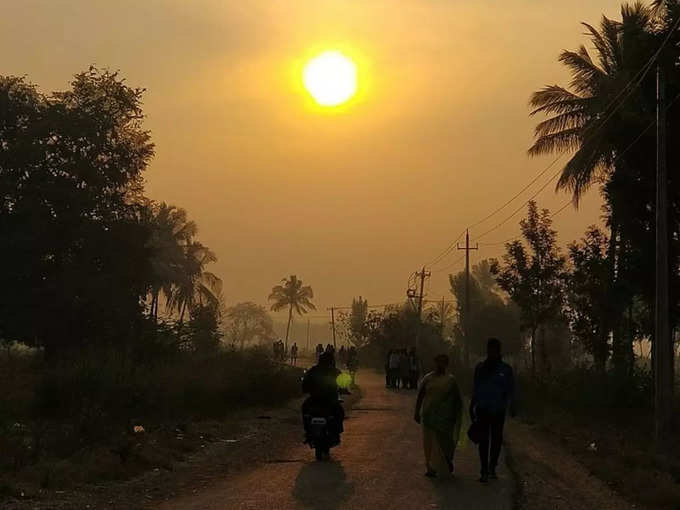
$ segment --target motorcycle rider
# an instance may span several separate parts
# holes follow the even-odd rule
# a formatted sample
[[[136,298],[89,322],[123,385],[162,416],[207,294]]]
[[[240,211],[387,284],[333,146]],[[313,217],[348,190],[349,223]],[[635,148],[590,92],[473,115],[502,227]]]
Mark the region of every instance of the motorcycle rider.
[[[314,366],[305,373],[302,383],[302,391],[310,395],[304,402],[302,406],[303,422],[306,429],[307,425],[304,420],[304,416],[313,414],[312,410],[320,408],[329,412],[334,417],[335,431],[337,434],[337,440],[339,444],[339,436],[343,431],[344,410],[338,399],[339,388],[337,379],[341,372],[336,368],[333,353],[327,351],[320,355],[317,365]]]

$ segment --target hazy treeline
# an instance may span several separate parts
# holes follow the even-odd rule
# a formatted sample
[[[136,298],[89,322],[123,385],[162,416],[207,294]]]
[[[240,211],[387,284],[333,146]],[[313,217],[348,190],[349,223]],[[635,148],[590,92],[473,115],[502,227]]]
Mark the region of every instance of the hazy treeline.
[[[251,335],[271,336],[271,319],[263,308],[248,302],[225,310],[221,298],[222,281],[208,269],[217,256],[198,239],[198,227],[182,208],[149,199],[144,193],[144,173],[155,154],[149,131],[144,130],[143,90],[129,86],[118,73],[92,68],[75,76],[68,90],[45,94],[25,78],[0,75],[0,231],[3,241],[0,277],[0,343],[4,347],[0,367],[3,394],[0,400],[0,493],[4,491],[3,473],[39,469],[49,473],[57,459],[67,458],[88,445],[118,443],[130,434],[132,421],[143,423],[148,432],[166,422],[182,423],[223,416],[244,405],[278,402],[299,393],[298,371],[272,361],[265,350],[235,351],[224,343],[244,347]],[[121,453],[120,462],[126,463],[129,455]]]

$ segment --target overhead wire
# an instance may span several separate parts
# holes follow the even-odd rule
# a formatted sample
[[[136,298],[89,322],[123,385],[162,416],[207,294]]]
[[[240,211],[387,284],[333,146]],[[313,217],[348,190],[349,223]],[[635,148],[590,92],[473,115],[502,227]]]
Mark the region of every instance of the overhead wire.
[[[673,26],[660,46],[647,62],[626,85],[609,103],[604,111],[614,108],[601,123],[594,127],[594,131],[591,135],[599,131],[621,107],[630,94],[640,85],[656,60],[680,24],[679,18]],[[450,253],[468,229],[478,226],[497,214],[508,206],[535,183],[566,154],[567,149],[562,149],[556,158],[535,177],[517,193],[503,204],[481,219],[469,226],[436,257],[425,265],[429,267],[438,263]],[[503,221],[475,238],[477,240],[500,227],[514,216],[553,181],[561,171],[555,174],[519,208]],[[616,102],[623,96],[622,100],[614,107]],[[442,268],[434,272],[442,272]]]

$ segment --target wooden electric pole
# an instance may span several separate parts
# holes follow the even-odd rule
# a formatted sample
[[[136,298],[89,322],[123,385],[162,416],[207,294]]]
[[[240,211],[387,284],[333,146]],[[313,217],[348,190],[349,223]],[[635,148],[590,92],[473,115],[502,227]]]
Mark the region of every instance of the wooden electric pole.
[[[335,322],[334,313],[335,307],[332,307],[327,310],[330,310],[331,314],[331,322],[332,328],[333,344],[334,348],[336,348],[336,333]]]
[[[307,332],[306,345],[306,349],[309,353],[310,334],[310,321],[311,320],[307,319]]]
[[[424,297],[424,281],[431,276],[431,272],[427,271],[425,267],[420,271],[413,274],[420,279],[419,290],[417,296],[414,288],[409,288],[407,291],[407,297],[410,299],[417,299],[416,311],[418,319],[416,333],[415,344],[416,352],[419,354],[417,358],[421,373],[423,372],[422,354],[420,347],[420,340],[422,325],[422,313]]]
[[[658,449],[664,447],[665,440],[670,437],[672,426],[673,394],[673,348],[669,318],[669,285],[668,188],[668,182],[666,144],[665,86],[663,72],[659,63],[657,69],[657,104],[656,183],[656,289],[654,355],[655,423],[655,438]]]
[[[420,280],[420,286],[418,298],[418,304],[417,308],[418,318],[420,319],[422,315],[423,302],[424,296],[424,285],[425,279],[431,277],[431,272],[426,270],[424,266],[419,273],[416,273]]]
[[[463,309],[464,316],[463,317],[464,343],[464,359],[466,367],[470,367],[470,349],[469,326],[470,302],[470,251],[479,249],[478,244],[474,247],[470,247],[469,230],[466,230],[465,247],[456,246],[458,250],[465,250],[465,301]]]

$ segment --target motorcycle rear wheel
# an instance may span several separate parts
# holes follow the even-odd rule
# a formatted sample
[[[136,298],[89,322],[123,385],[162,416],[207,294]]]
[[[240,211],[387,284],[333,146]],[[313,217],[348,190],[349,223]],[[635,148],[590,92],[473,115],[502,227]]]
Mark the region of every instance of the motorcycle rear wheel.
[[[318,445],[316,446],[315,447],[315,456],[317,461],[321,461],[324,460],[326,451],[322,446]]]

